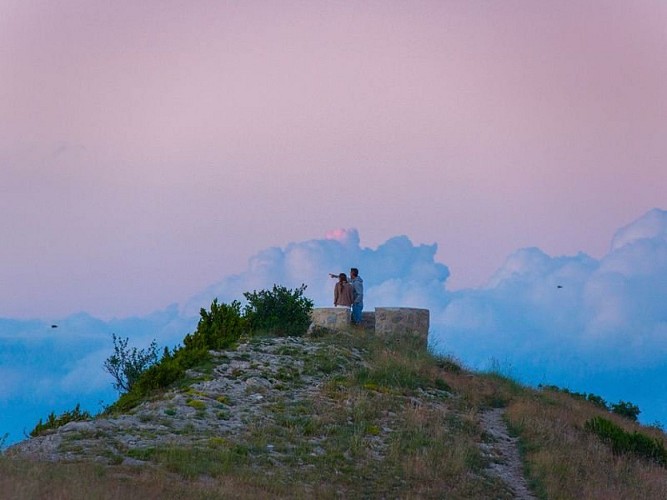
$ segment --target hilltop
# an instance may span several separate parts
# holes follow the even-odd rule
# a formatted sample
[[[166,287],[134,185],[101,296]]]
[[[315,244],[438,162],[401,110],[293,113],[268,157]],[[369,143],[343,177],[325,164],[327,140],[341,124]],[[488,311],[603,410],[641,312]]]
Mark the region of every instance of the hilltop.
[[[611,414],[586,401],[555,390],[534,391],[496,374],[469,373],[452,359],[435,356],[417,347],[419,343],[410,337],[383,339],[369,332],[353,330],[333,334],[321,331],[312,337],[248,338],[227,349],[212,352],[211,362],[187,371],[187,378],[125,412],[99,416],[89,421],[73,422],[13,446],[0,462],[0,486],[12,498],[44,498],[56,491],[65,498],[171,498],[252,497],[499,498],[529,497],[508,467],[508,439],[496,425],[505,421],[521,445],[523,466],[519,468],[533,494],[540,497],[625,498],[664,498],[667,494],[667,473],[660,463],[632,453],[614,453],[611,446],[585,428],[587,420],[600,415],[631,431],[639,430],[664,441],[663,433]]]

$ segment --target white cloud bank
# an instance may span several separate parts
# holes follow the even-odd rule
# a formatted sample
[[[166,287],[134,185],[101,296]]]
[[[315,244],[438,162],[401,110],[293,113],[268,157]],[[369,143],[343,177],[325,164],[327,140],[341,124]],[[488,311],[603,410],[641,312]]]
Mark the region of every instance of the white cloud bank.
[[[225,302],[242,298],[242,292],[271,287],[275,282],[292,288],[304,284],[318,307],[332,304],[334,282],[327,274],[358,267],[365,282],[365,309],[381,306],[427,307],[431,312],[430,348],[435,351],[453,355],[472,368],[499,367],[515,377],[530,384],[547,383],[602,395],[607,401],[630,400],[641,407],[643,422],[667,421],[667,211],[655,209],[615,233],[608,253],[598,260],[584,254],[553,257],[536,248],[521,249],[512,254],[484,288],[447,291],[448,267],[435,261],[436,245],[415,245],[405,236],[393,237],[375,249],[362,248],[356,229],[330,231],[325,238],[264,250],[250,259],[247,269],[214,285],[180,306],[173,306],[149,316],[102,322],[84,314],[64,319],[57,330],[40,321],[0,320],[0,415],[0,433],[12,431],[11,442],[20,438],[16,429],[31,429],[38,418],[73,407],[79,401],[86,401],[90,410],[97,411],[100,398],[109,403],[114,398],[110,378],[102,372],[102,362],[111,352],[111,332],[130,337],[135,345],[144,346],[156,337],[161,345],[173,346],[194,329],[200,307],[208,307],[215,296]]]
[[[390,239],[376,249],[361,248],[358,232],[354,229],[338,229],[327,234],[326,239],[289,244],[285,249],[269,248],[250,259],[248,269],[242,273],[228,277],[196,296],[183,307],[183,314],[188,315],[194,314],[203,305],[217,297],[224,301],[241,297],[243,292],[268,287],[275,283],[293,288],[305,283],[308,287],[306,294],[315,301],[316,307],[333,305],[333,288],[335,281],[329,278],[328,273],[349,272],[351,267],[357,267],[365,281],[365,309],[371,309],[377,306],[404,306],[441,308],[446,297],[445,282],[449,275],[448,267],[434,261],[437,245],[413,245],[406,236],[398,236]]]
[[[586,366],[601,369],[647,368],[664,364],[667,351],[667,212],[656,209],[615,233],[609,253],[598,261],[584,254],[568,257],[551,257],[536,248],[522,249],[511,255],[485,288],[459,294],[446,306],[437,322],[442,329],[433,337],[472,360],[481,361],[486,357],[522,350],[533,359],[539,359],[555,364],[568,357],[577,356],[585,358]]]

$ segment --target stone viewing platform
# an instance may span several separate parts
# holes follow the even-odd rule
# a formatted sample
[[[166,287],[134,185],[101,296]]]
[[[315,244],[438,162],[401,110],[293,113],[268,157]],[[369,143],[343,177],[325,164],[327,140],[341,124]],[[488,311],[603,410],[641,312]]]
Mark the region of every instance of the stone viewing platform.
[[[362,313],[362,327],[383,336],[412,334],[416,334],[422,338],[426,347],[430,322],[430,313],[428,309],[400,307],[378,307],[373,311],[366,311]],[[348,329],[351,325],[350,309],[341,307],[325,307],[323,308],[314,308],[311,314],[312,326],[336,330]]]
[[[311,313],[312,326],[325,328],[333,330],[339,330],[349,327],[351,323],[351,312],[349,308],[339,307],[328,307],[324,308],[314,308]]]

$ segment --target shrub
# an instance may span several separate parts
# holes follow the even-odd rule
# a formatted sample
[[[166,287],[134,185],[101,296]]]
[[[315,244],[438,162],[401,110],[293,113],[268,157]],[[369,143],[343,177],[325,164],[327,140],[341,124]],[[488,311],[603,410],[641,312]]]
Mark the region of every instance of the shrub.
[[[269,333],[279,336],[301,336],[305,334],[311,322],[310,314],[313,307],[313,301],[303,296],[307,285],[302,285],[294,291],[274,284],[272,290],[253,291],[244,293],[244,296],[248,302],[244,311],[246,317],[253,332]]]
[[[37,436],[50,429],[55,429],[73,421],[82,421],[89,420],[92,418],[90,413],[86,411],[81,411],[79,403],[73,410],[63,412],[60,416],[56,417],[55,413],[51,412],[48,416],[46,422],[42,422],[41,418],[34,429],[30,432],[30,436],[33,437]]]
[[[185,349],[190,350],[204,349],[219,350],[229,347],[241,337],[241,335],[247,331],[247,320],[241,316],[241,305],[239,301],[234,301],[230,304],[220,303],[215,298],[211,305],[210,312],[201,307],[200,314],[201,317],[198,324],[197,329],[194,334],[189,334],[184,338]]]
[[[560,388],[554,385],[541,385],[540,383],[539,387],[543,389],[562,393],[567,394],[576,399],[583,400],[587,401],[602,409],[606,410],[610,410],[608,403],[600,396],[593,393],[583,393],[571,391],[566,388]]]
[[[131,392],[121,394],[118,400],[111,405],[105,408],[105,413],[111,414],[117,411],[123,412],[128,411],[141,403],[144,399],[146,394],[138,390],[136,385]]]
[[[206,408],[206,404],[202,401],[201,400],[191,399],[186,402],[187,405],[197,410],[203,410]]]
[[[637,421],[637,418],[640,412],[639,407],[635,405],[630,402],[619,401],[618,403],[611,405],[611,412],[627,418],[633,421]]]
[[[609,409],[609,407],[607,403],[601,396],[591,393],[589,393],[586,398],[587,400],[600,408],[607,410]]]
[[[129,392],[141,375],[144,372],[158,361],[157,354],[157,345],[154,339],[147,349],[128,348],[129,338],[123,339],[112,333],[114,348],[114,353],[104,361],[104,369],[114,377],[114,388],[121,392]]]
[[[167,387],[181,378],[185,375],[185,368],[179,363],[177,359],[171,358],[167,359],[163,358],[160,363],[152,366],[142,375],[137,382],[136,386],[143,394],[153,390]]]
[[[659,440],[635,431],[631,433],[624,430],[614,423],[601,417],[595,417],[585,422],[584,429],[594,433],[602,439],[610,444],[614,453],[618,454],[631,453],[654,461],[662,465],[667,465],[667,450],[665,450],[663,443]]]

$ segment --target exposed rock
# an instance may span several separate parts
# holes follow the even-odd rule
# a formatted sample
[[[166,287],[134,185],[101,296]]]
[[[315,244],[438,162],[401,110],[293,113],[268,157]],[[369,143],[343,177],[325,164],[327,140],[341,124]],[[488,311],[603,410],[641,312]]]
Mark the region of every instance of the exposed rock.
[[[170,390],[155,400],[144,402],[124,415],[113,417],[100,416],[90,421],[72,422],[34,438],[18,443],[6,450],[7,456],[17,456],[50,461],[70,461],[87,460],[105,463],[125,463],[138,465],[144,462],[129,455],[133,450],[172,445],[196,445],[207,444],[211,438],[231,438],[254,422],[275,418],[266,409],[280,400],[295,402],[313,398],[326,375],[312,369],[307,361],[314,356],[339,357],[347,362],[360,362],[362,356],[348,350],[299,338],[273,338],[254,343],[241,344],[235,351],[212,352],[216,365],[211,374],[189,371],[188,376],[196,380],[188,388]]]

